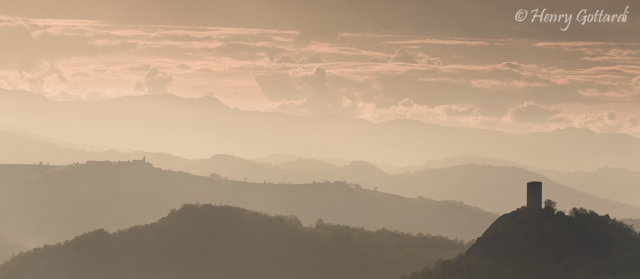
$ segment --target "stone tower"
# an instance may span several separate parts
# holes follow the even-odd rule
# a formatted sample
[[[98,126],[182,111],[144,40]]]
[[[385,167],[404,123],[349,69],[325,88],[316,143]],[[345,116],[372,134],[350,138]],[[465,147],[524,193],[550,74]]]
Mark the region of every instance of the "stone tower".
[[[527,208],[532,209],[541,209],[542,207],[542,183],[537,181],[532,181],[527,183]]]

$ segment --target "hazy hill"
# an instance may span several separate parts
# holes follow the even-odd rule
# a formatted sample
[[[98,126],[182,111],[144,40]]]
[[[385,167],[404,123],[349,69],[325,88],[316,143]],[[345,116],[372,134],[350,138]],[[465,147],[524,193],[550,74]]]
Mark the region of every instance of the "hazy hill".
[[[178,170],[199,175],[209,175],[213,173],[235,180],[254,182],[293,183],[310,183],[314,181],[345,181],[358,184],[367,189],[373,189],[377,187],[380,191],[412,197],[422,196],[439,200],[458,200],[493,212],[502,213],[522,204],[523,181],[540,180],[545,182],[545,192],[562,204],[572,204],[587,207],[619,217],[640,218],[640,209],[615,202],[619,201],[637,205],[636,194],[640,189],[640,172],[628,171],[617,169],[601,169],[595,172],[581,172],[573,173],[552,171],[523,166],[546,174],[546,177],[520,168],[494,166],[497,165],[519,165],[505,160],[475,156],[464,156],[428,162],[421,167],[438,167],[415,172],[390,175],[370,163],[358,161],[339,167],[318,160],[300,159],[275,165],[257,162],[229,155],[216,155],[206,159],[190,160],[164,153],[106,151],[98,153],[58,147],[48,143],[30,139],[24,136],[8,133],[0,134],[0,137],[11,138],[16,140],[0,146],[0,150],[25,154],[32,154],[25,163],[31,162],[39,156],[47,158],[66,158],[66,162],[83,161],[78,159],[109,160],[113,161],[139,159],[144,156],[156,166],[165,169]],[[493,165],[478,166],[474,165],[458,166],[454,165],[462,162],[475,162]],[[37,143],[47,147],[35,153],[31,150],[38,150]],[[579,192],[561,185],[571,186]],[[26,148],[20,148],[21,142]]]
[[[0,130],[0,164],[29,164],[38,163],[57,165],[70,164],[92,160],[126,161],[136,159],[141,159],[144,155],[150,160],[166,168],[178,167],[182,165],[188,164],[191,160],[165,153],[157,153],[135,151],[131,152],[123,152],[112,150],[98,152],[92,151],[87,151],[83,149],[70,147],[65,147],[58,144],[52,139],[47,139],[37,136],[17,133]]]
[[[361,120],[330,116],[311,118],[293,116],[279,113],[243,111],[229,108],[213,97],[186,99],[171,95],[132,96],[93,102],[69,102],[53,101],[41,96],[25,92],[1,90],[0,95],[0,125],[19,127],[34,134],[87,145],[109,146],[118,149],[169,153],[188,158],[207,158],[215,154],[233,154],[247,159],[274,153],[292,154],[304,158],[338,158],[379,162],[401,166],[419,164],[425,161],[474,154],[487,157],[495,157],[536,167],[560,170],[592,170],[606,166],[640,170],[640,161],[636,160],[640,155],[640,139],[626,135],[602,134],[576,129],[534,134],[513,134],[480,129],[438,126],[412,120],[398,120],[376,124]]]
[[[55,163],[62,162],[69,163],[79,159],[90,157],[90,153],[85,151],[62,147],[48,142],[34,139],[21,135],[0,130],[0,163],[24,164],[44,162],[45,164],[50,161]]]
[[[26,251],[28,248],[24,245],[20,243],[11,241],[8,240],[0,237],[0,263],[4,262],[10,258],[14,255],[18,255],[18,253],[22,251]]]
[[[165,164],[156,164],[160,167],[167,167],[199,175],[209,175],[213,173],[219,174],[230,179],[237,180],[247,180],[253,182],[262,182],[271,180],[274,182],[295,182],[302,183],[311,182],[312,180],[302,178],[302,174],[293,169],[277,168],[270,164],[257,162],[230,155],[222,154],[218,154],[206,159],[181,161],[169,166]]]
[[[229,179],[254,182],[259,182],[270,181],[276,183],[310,183],[316,181],[342,181],[346,180],[350,182],[363,179],[368,177],[373,178],[384,176],[388,174],[372,164],[362,161],[355,161],[343,166],[338,166],[322,161],[311,159],[298,159],[274,165],[267,163],[262,163],[237,157],[230,155],[219,154],[207,159],[181,161],[177,163],[168,166],[165,164],[154,164],[160,167],[183,171],[194,174],[203,175],[208,175],[212,173],[218,174]]]
[[[19,256],[0,266],[0,278],[15,279],[64,279],[76,278],[91,279],[122,278],[300,278],[396,278],[405,273],[413,271],[442,257],[449,258],[467,249],[466,244],[445,238],[420,235],[416,236],[387,230],[370,231],[320,222],[313,228],[303,226],[295,216],[271,216],[234,207],[205,205],[184,205],[178,210],[172,210],[167,216],[152,224],[137,226],[114,233],[98,230],[77,237],[64,243],[35,249]]]
[[[458,200],[497,213],[502,213],[523,204],[524,183],[533,180],[545,181],[544,194],[564,204],[572,204],[593,209],[619,217],[629,217],[640,218],[640,204],[637,198],[640,194],[640,172],[609,168],[591,172],[562,172],[538,169],[500,159],[475,156],[463,156],[442,160],[427,162],[418,171],[393,175],[388,174],[372,164],[360,161],[354,161],[347,165],[338,167],[319,160],[301,159],[276,165],[263,164],[227,155],[217,155],[209,159],[189,161],[180,165],[179,169],[192,173],[215,173],[237,180],[247,179],[256,182],[269,181],[276,182],[309,183],[313,181],[345,181],[358,184],[367,189],[373,189],[377,187],[379,191],[411,197],[421,196],[441,200]]]
[[[592,158],[599,158],[605,165],[601,167],[607,166],[612,167],[620,167],[638,170],[638,159],[640,155],[638,147],[639,142],[639,138],[627,134],[613,133],[596,133],[587,129],[567,128],[545,133],[512,134],[516,137],[547,149],[560,150],[568,154],[582,154]],[[615,162],[626,162],[631,163],[627,168]],[[538,165],[533,166],[559,170],[563,169],[542,166]],[[517,160],[517,162],[528,163]],[[611,162],[611,164],[606,163]]]
[[[540,172],[560,183],[590,194],[636,206],[640,206],[640,172],[617,168],[601,168],[595,171],[585,172],[562,172],[546,170]]]
[[[158,219],[166,212],[185,203],[211,203],[232,205],[265,212],[284,215],[295,214],[306,224],[310,224],[321,218],[328,222],[345,224],[372,229],[388,228],[415,233],[420,232],[459,238],[468,240],[477,237],[498,215],[454,201],[439,201],[423,198],[409,198],[352,187],[345,183],[289,184],[250,183],[212,179],[173,171],[169,171],[131,163],[116,164],[85,164],[60,167],[0,165],[0,173],[19,173],[0,186],[0,231],[10,238],[32,246],[60,241],[93,229],[102,227],[108,230],[120,229]]]
[[[521,185],[523,181],[538,180],[549,182],[550,196],[564,204],[574,204],[595,209],[619,217],[640,217],[636,196],[640,195],[640,172],[609,168],[600,169],[593,172],[561,172],[535,168],[517,164],[503,159],[488,158],[479,156],[463,156],[434,161],[428,161],[420,167],[426,170],[394,175],[389,175],[370,163],[358,161],[340,167],[318,160],[302,159],[276,164],[261,163],[229,155],[216,155],[206,159],[191,160],[164,153],[106,151],[102,152],[91,152],[61,147],[22,135],[0,132],[0,155],[0,161],[18,160],[19,163],[47,162],[58,163],[84,162],[86,160],[101,160],[124,161],[145,157],[159,168],[179,170],[199,175],[208,175],[213,173],[235,180],[247,180],[251,182],[296,183],[310,183],[314,181],[343,181],[359,184],[368,189],[378,189],[385,192],[414,197],[420,196],[442,200],[459,200],[493,212],[502,213],[521,204]],[[488,164],[487,166],[454,166],[465,162]],[[534,171],[526,171],[520,168],[496,167],[509,165],[520,166]],[[506,193],[505,202],[495,199]],[[615,201],[637,205],[632,207],[621,204]],[[569,186],[580,191],[575,191],[561,185]],[[533,172],[544,173],[544,177]],[[583,193],[590,194],[601,198],[594,197]]]
[[[600,168],[594,171],[589,171],[567,172],[536,168],[497,158],[491,158],[472,155],[470,156],[462,156],[443,159],[426,161],[423,165],[405,167],[397,170],[397,173],[420,172],[429,169],[446,168],[469,164],[494,166],[515,167],[528,170],[545,176],[559,184],[567,186],[587,194],[638,207],[640,206],[640,187],[640,172],[618,168]]]
[[[427,169],[438,168],[444,168],[470,164],[482,165],[501,166],[518,167],[528,169],[533,169],[532,167],[520,164],[499,158],[487,157],[475,155],[468,155],[464,156],[459,156],[435,160],[428,160],[420,165],[408,166],[402,167],[391,173],[394,174],[402,174],[412,172],[419,172]]]
[[[337,167],[335,165],[322,161],[310,159],[297,159],[295,160],[281,163],[276,165],[277,168],[280,169],[298,172],[301,173],[313,173],[329,171]]]
[[[219,163],[212,164],[210,160],[200,160],[192,162],[207,170],[202,173],[213,172],[241,181],[246,177],[251,181],[293,182],[298,183],[317,181],[345,181],[358,184],[367,189],[376,189],[380,191],[410,197],[425,197],[440,200],[457,200],[497,213],[508,212],[511,208],[518,207],[524,204],[525,183],[534,180],[544,182],[544,196],[556,200],[561,204],[571,204],[583,207],[587,207],[622,218],[627,217],[640,218],[640,207],[632,206],[603,198],[615,195],[619,196],[628,195],[625,200],[630,201],[635,198],[636,189],[632,189],[634,180],[640,182],[640,178],[630,178],[624,183],[620,176],[603,176],[603,179],[590,181],[591,185],[606,184],[607,188],[620,190],[618,194],[607,193],[603,191],[586,193],[578,190],[584,185],[572,183],[576,188],[568,187],[550,178],[529,170],[517,167],[472,164],[460,165],[454,164],[463,162],[467,159],[460,157],[437,164],[452,167],[431,168],[416,172],[391,175],[384,172],[368,162],[355,161],[346,166],[332,167],[326,163],[310,160],[300,160],[273,166],[268,164],[259,165],[255,162],[228,156],[214,156]],[[500,163],[500,161],[471,156],[478,162]],[[556,177],[572,174],[559,172],[547,171]],[[588,180],[588,173],[576,173],[576,180],[582,174],[586,174],[584,180]],[[181,168],[191,173],[192,168]]]
[[[513,167],[502,167],[471,164],[439,169],[428,169],[420,172],[389,176],[386,180],[380,178],[363,181],[353,181],[361,184],[365,187],[378,187],[378,190],[410,197],[422,196],[440,200],[445,199],[459,200],[467,204],[474,205],[489,211],[500,213],[508,212],[510,208],[517,208],[525,203],[526,181],[543,181],[543,197],[555,200],[562,205],[572,205],[592,208],[619,218],[630,217],[636,218],[640,217],[640,208],[616,202],[587,194],[560,184],[544,176],[524,169]],[[561,208],[567,210],[570,208]]]
[[[573,208],[567,216],[564,212],[557,212],[551,207],[547,207],[543,210],[529,210],[522,208],[504,215],[497,219],[477,241],[463,255],[451,260],[446,260],[437,264],[435,268],[427,268],[406,278],[416,279],[423,278],[493,278],[513,278],[524,279],[545,278],[549,279],[586,278],[598,278],[602,276],[640,272],[640,235],[628,226],[611,218],[607,215],[601,216],[592,211]]]

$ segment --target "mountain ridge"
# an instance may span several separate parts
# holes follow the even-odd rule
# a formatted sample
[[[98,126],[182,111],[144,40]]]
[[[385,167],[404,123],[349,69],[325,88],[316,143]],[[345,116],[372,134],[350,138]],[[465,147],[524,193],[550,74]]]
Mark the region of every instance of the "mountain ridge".
[[[0,165],[0,174],[10,174],[0,186],[0,226],[0,231],[12,239],[32,246],[60,241],[98,227],[115,230],[159,219],[161,214],[184,203],[210,203],[232,205],[274,214],[286,215],[295,214],[306,224],[312,223],[321,218],[328,222],[352,225],[369,229],[389,228],[414,233],[426,233],[456,237],[468,240],[476,237],[498,216],[481,209],[453,201],[439,201],[423,198],[409,198],[360,188],[340,181],[303,184],[252,183],[209,178],[176,171],[163,170],[138,163],[97,163],[66,166],[14,165]]]
[[[38,98],[30,103],[29,98],[18,99],[6,97],[13,94],[0,94],[0,124],[24,129],[38,135],[86,145],[107,146],[122,150],[141,150],[149,152],[165,152],[189,158],[206,158],[216,154],[235,154],[249,159],[271,153],[285,153],[307,158],[328,157],[345,158],[358,161],[381,162],[397,165],[419,164],[424,161],[473,154],[489,157],[499,157],[526,165],[561,170],[594,170],[599,167],[608,166],[640,170],[640,163],[635,160],[640,154],[640,139],[626,136],[592,133],[585,139],[567,129],[568,136],[557,136],[558,132],[518,134],[473,128],[440,126],[412,120],[397,120],[378,123],[340,117],[303,117],[271,112],[244,111],[230,108],[210,98],[187,99],[176,96],[133,96],[93,102],[62,102]],[[608,152],[597,151],[593,146],[571,144],[577,140],[594,144],[602,141]]]

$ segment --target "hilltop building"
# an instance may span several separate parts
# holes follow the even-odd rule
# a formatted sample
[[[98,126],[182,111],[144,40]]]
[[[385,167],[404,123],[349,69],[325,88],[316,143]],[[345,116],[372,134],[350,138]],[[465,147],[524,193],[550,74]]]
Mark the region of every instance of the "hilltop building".
[[[147,162],[146,160],[146,156],[143,157],[143,158],[139,160],[125,161],[110,161],[106,160],[104,161],[86,161],[86,164],[91,165],[101,165],[110,164],[127,165],[146,166],[153,167],[153,165],[152,164]]]
[[[538,181],[532,181],[527,183],[527,208],[532,209],[542,209],[542,183]]]

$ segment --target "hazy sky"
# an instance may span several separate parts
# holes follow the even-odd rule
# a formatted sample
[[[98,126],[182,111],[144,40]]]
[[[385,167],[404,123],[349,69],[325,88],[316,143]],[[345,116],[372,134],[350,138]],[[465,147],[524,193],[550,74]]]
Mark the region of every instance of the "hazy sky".
[[[0,88],[32,91],[57,100],[97,100],[129,95],[170,94],[186,97],[213,95],[228,105],[248,110],[276,111],[309,116],[333,113],[377,122],[408,117],[436,124],[488,128],[506,131],[545,131],[568,126],[585,127],[601,132],[624,132],[640,137],[640,6],[631,1],[537,1],[388,1],[295,1],[291,0],[181,1],[82,1],[76,0],[44,1],[0,1]],[[580,24],[578,16],[583,8],[590,15],[600,9],[606,14],[621,14],[628,5],[627,22],[591,23]],[[560,31],[568,24],[561,22],[530,22],[532,10],[537,8],[551,14],[568,13],[574,16],[567,31]],[[530,16],[522,22],[514,20],[519,9],[527,10]]]

